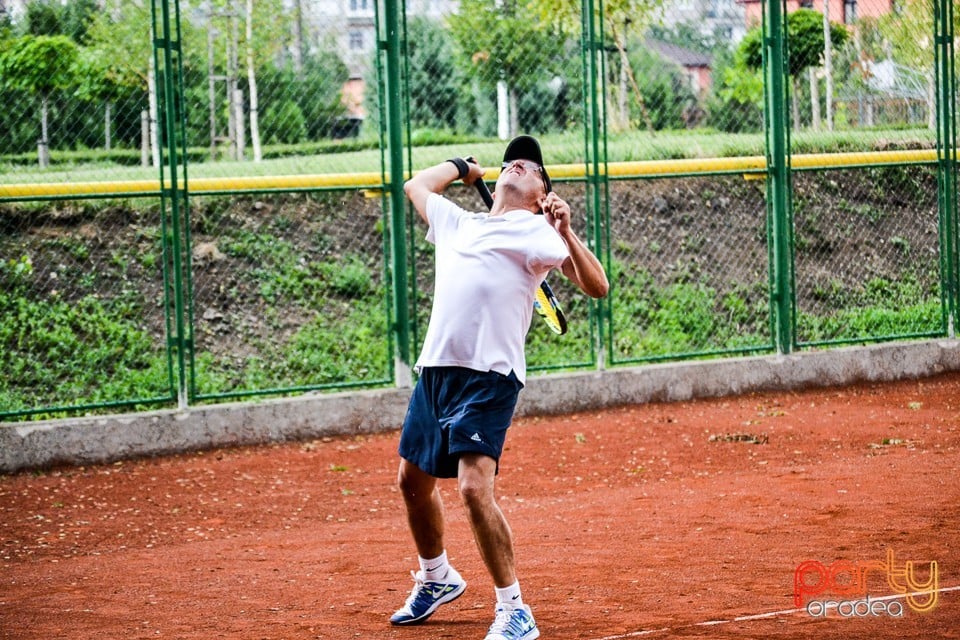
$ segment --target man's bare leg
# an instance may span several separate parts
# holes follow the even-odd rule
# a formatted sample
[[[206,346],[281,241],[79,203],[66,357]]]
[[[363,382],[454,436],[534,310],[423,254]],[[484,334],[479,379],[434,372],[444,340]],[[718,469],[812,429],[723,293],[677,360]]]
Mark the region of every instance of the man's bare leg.
[[[419,555],[424,558],[436,558],[444,552],[444,509],[436,479],[405,459],[401,459],[398,477],[398,485],[406,505],[408,524]]]
[[[402,458],[398,475],[398,485],[405,501],[409,527],[419,555],[420,571],[415,574],[415,584],[411,593],[402,607],[394,613],[390,620],[392,625],[411,625],[423,623],[441,605],[453,601],[463,593],[467,585],[461,576],[448,562],[444,548],[444,510],[436,479]]]
[[[460,457],[458,473],[459,487],[462,499],[465,505],[477,545],[483,560],[494,582],[496,587],[506,587],[516,582],[512,532],[504,515],[495,500],[494,489],[496,462],[493,458],[480,454],[465,454]]]

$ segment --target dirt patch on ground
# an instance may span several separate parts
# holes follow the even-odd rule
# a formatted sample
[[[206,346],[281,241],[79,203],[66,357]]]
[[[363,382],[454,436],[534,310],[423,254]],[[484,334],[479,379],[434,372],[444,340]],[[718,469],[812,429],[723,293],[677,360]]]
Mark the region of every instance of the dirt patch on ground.
[[[922,380],[667,404],[649,404],[565,416],[520,419],[510,431],[497,493],[515,532],[521,584],[545,638],[594,640],[644,637],[763,638],[960,638],[960,546],[955,527],[960,515],[960,373]],[[493,589],[477,555],[453,482],[442,484],[449,521],[446,545],[452,560],[470,584],[464,597],[444,607],[423,627],[396,630],[386,622],[412,586],[407,574],[416,564],[396,486],[396,432],[242,449],[0,477],[0,636],[13,639],[66,638],[399,639],[482,638],[492,618]],[[917,578],[929,578],[929,562],[938,562],[937,605],[920,614],[878,573],[866,580],[870,597],[903,604],[903,616],[814,617],[794,603],[794,571],[802,561],[887,563],[892,552],[896,571],[915,561]]]

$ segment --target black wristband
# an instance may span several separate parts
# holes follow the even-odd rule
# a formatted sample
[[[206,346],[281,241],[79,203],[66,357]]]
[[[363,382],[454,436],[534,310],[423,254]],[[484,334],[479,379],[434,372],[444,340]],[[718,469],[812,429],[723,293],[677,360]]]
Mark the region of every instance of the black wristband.
[[[462,158],[457,157],[446,160],[447,162],[451,162],[457,167],[458,171],[458,179],[462,179],[469,174],[469,168],[467,162]]]

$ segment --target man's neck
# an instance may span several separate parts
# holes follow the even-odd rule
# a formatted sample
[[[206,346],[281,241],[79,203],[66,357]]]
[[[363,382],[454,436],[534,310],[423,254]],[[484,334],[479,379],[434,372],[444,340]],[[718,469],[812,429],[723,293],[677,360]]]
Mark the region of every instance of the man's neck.
[[[490,215],[495,216],[504,214],[510,211],[520,210],[532,213],[537,213],[536,205],[526,202],[513,191],[508,189],[496,192],[493,206],[490,211]]]

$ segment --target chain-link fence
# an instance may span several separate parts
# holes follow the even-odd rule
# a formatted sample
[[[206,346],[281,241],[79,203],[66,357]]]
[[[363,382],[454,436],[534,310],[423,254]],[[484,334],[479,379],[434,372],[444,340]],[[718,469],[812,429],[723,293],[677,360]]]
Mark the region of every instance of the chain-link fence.
[[[852,165],[879,160],[877,165],[844,170],[820,166],[831,161],[814,159],[797,168],[792,185],[793,240],[795,259],[796,340],[799,345],[939,334],[945,330],[940,281],[953,257],[940,255],[938,225],[956,218],[948,211],[938,211],[937,172],[928,166],[913,165],[905,152],[935,149],[944,129],[938,128],[938,81],[942,97],[956,96],[956,82],[935,67],[938,56],[931,34],[947,27],[933,2],[905,2],[893,7],[877,0],[856,3],[844,2],[839,13],[828,4],[827,17],[840,23],[831,27],[833,47],[809,52],[789,41],[791,55],[818,61],[804,70],[791,70],[791,145],[794,155],[821,151],[819,140],[831,131],[850,130],[858,133],[862,156],[850,159]],[[823,15],[811,14],[805,22],[795,12],[787,17],[788,33],[823,30]],[[944,111],[939,118],[956,117]],[[955,132],[955,122],[946,130]]]
[[[607,300],[590,301],[556,273],[549,277],[570,320],[570,332],[558,338],[535,320],[528,337],[528,364],[535,370],[582,368],[948,334],[958,305],[955,14],[950,0],[760,3],[712,2],[614,3],[552,1],[468,0],[443,2],[155,0],[147,3],[32,0],[0,14],[0,216],[1,416],[51,415],[404,382],[422,340],[432,301],[432,247],[398,187],[404,176],[453,156],[475,155],[493,188],[506,139],[520,132],[539,136],[556,191],[573,205],[575,228],[605,263],[613,287]],[[455,184],[448,195],[477,211],[484,206],[474,190]]]
[[[156,206],[125,206],[119,202],[112,203],[67,201],[2,209],[3,232],[0,236],[0,298],[3,382],[0,391],[0,411],[13,412],[45,408],[120,403],[147,405],[171,400],[171,373],[167,355],[162,273],[163,233]]]
[[[771,344],[766,229],[762,182],[748,181],[739,176],[723,178],[681,178],[646,181],[639,186],[634,182],[617,183],[611,198],[611,271],[614,281],[610,329],[612,360],[625,362],[668,358],[699,353],[769,349]]]
[[[383,218],[379,199],[365,198],[362,192],[329,191],[289,197],[235,198],[192,198],[192,237],[194,333],[197,394],[201,397],[229,393],[248,395],[269,390],[326,387],[390,382],[391,354],[383,258]]]
[[[857,170],[804,173],[795,176],[793,206],[795,225],[797,324],[797,341],[801,344],[886,339],[895,336],[929,336],[943,333],[935,174],[927,167],[890,166]]]

